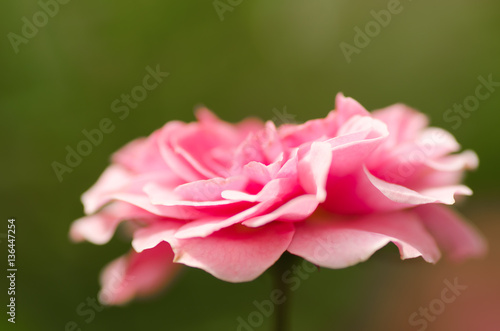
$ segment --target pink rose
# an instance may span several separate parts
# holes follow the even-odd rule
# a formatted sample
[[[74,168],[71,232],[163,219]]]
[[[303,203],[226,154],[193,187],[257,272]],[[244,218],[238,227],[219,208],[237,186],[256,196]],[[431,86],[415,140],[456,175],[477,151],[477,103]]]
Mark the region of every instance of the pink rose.
[[[471,195],[470,189],[460,184],[463,171],[477,167],[477,156],[471,151],[450,155],[459,150],[459,145],[448,132],[428,127],[425,116],[402,105],[395,105],[371,114],[355,101],[338,94],[335,109],[326,118],[309,121],[301,125],[286,124],[276,128],[273,123],[247,120],[235,125],[221,121],[206,109],[197,111],[198,123],[170,122],[147,138],[135,140],[114,154],[112,163],[97,182],[82,198],[87,216],[74,222],[69,233],[74,241],[86,240],[101,245],[110,240],[119,222],[126,221],[134,249],[130,255],[114,261],[103,271],[101,300],[112,305],[155,292],[176,272],[175,262],[202,269],[225,281],[240,282],[253,280],[277,261],[284,251],[288,251],[320,266],[332,268],[343,268],[368,259],[374,252],[392,241],[399,247],[402,259],[422,256],[427,262],[436,262],[440,256],[440,248],[456,260],[481,255],[485,252],[485,243],[475,230],[442,204],[454,204],[454,195]]]

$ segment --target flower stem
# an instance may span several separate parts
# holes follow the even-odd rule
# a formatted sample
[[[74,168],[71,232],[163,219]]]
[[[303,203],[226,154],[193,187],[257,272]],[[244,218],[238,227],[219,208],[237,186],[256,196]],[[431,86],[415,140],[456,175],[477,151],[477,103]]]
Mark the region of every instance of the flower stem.
[[[289,320],[288,316],[290,304],[291,294],[290,287],[283,280],[283,276],[286,271],[290,270],[296,257],[286,252],[275,264],[272,269],[273,273],[272,274],[274,282],[274,288],[280,291],[280,298],[282,298],[281,303],[275,305],[275,331],[289,331]]]

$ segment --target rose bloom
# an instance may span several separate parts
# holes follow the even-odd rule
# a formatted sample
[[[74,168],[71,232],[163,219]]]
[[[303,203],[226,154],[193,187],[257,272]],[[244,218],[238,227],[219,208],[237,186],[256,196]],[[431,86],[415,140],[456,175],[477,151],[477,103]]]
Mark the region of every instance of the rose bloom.
[[[461,148],[452,135],[441,129],[428,127],[426,116],[401,104],[369,113],[356,101],[339,94],[336,99],[336,109],[322,119],[312,120],[300,125],[285,124],[277,128],[273,123],[249,119],[237,124],[223,122],[205,108],[196,112],[198,121],[193,123],[170,122],[149,136],[131,142],[113,155],[112,162],[93,187],[81,196],[87,216],[74,221],[69,233],[73,240],[104,244],[111,239],[119,223],[126,222],[124,228],[132,239],[132,252],[110,263],[101,274],[101,302],[108,304],[122,304],[134,298],[154,294],[173,277],[181,264],[202,269],[220,279],[231,282],[252,281],[275,263],[286,250],[321,267],[344,268],[366,260],[376,251],[390,242],[398,246],[402,259],[421,257],[432,264],[438,261],[442,251],[455,261],[485,254],[486,246],[481,236],[446,205],[454,204],[456,195],[471,195],[471,189],[460,184],[464,170],[477,168],[477,155],[472,150],[452,155]]]

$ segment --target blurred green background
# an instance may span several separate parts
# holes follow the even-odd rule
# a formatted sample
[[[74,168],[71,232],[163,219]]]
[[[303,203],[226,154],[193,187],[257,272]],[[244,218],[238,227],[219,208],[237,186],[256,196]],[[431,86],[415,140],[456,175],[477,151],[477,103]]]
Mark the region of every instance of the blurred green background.
[[[488,321],[481,330],[497,330],[500,290],[497,280],[487,284],[486,275],[498,275],[498,253],[500,176],[498,172],[500,87],[459,122],[444,119],[445,112],[475,92],[479,75],[500,82],[500,2],[491,0],[401,1],[399,13],[362,48],[347,61],[339,45],[344,42],[354,46],[355,27],[363,28],[374,18],[370,12],[385,9],[391,1],[263,0],[220,0],[226,11],[218,14],[213,1],[95,1],[72,1],[59,5],[58,12],[23,43],[13,47],[11,32],[22,37],[23,17],[31,21],[42,6],[36,0],[2,1],[0,13],[1,46],[0,73],[2,208],[1,234],[6,232],[8,217],[17,218],[18,277],[16,326],[8,324],[2,311],[1,330],[64,330],[67,323],[74,320],[82,330],[236,330],[238,315],[245,319],[255,308],[251,302],[267,299],[273,286],[268,273],[251,283],[229,285],[197,269],[186,270],[166,292],[154,299],[99,311],[89,323],[77,311],[78,305],[97,295],[99,270],[109,261],[127,251],[130,245],[118,237],[105,247],[70,243],[67,234],[71,221],[84,215],[79,196],[94,183],[109,161],[109,155],[130,140],[147,135],[170,120],[193,121],[193,107],[203,103],[228,122],[253,115],[272,120],[276,115],[273,109],[284,110],[300,122],[325,115],[334,105],[335,94],[340,91],[359,100],[369,111],[401,101],[428,114],[432,124],[452,131],[464,148],[476,150],[481,160],[480,169],[466,178],[476,194],[458,207],[489,239],[492,252],[488,259],[454,266],[444,260],[434,267],[420,260],[401,262],[394,247],[388,247],[367,262],[344,270],[322,270],[311,275],[294,294],[292,312],[293,330],[418,330],[408,324],[408,315],[438,296],[444,278],[461,277],[472,289],[448,307],[438,321],[429,324],[428,330],[471,330],[468,325],[477,320]],[[84,137],[81,130],[97,128],[102,118],[110,118],[117,127],[70,173],[65,173],[60,183],[50,165],[55,161],[63,163],[68,145],[74,148]],[[147,66],[171,73],[122,121],[111,109],[111,102],[141,83]],[[5,276],[1,278],[1,306],[7,303]],[[271,330],[271,318],[255,330]],[[5,261],[6,242],[2,237],[1,259]],[[468,310],[469,305],[481,313]]]

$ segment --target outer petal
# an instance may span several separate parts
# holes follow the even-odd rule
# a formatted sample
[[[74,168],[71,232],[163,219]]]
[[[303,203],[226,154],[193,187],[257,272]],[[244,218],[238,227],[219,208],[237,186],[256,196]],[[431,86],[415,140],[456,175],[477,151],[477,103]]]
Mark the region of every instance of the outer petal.
[[[430,127],[423,130],[419,136],[410,144],[406,145],[402,145],[399,151],[404,154],[416,149],[422,150],[428,158],[433,158],[443,156],[460,150],[460,145],[451,133],[443,129],[435,127]]]
[[[205,238],[196,238],[183,240],[175,249],[176,256],[174,261],[193,267],[201,268],[218,278],[230,282],[242,282],[254,280],[276,262],[289,245],[294,232],[294,226],[289,223],[273,223],[256,229],[250,229],[240,226],[225,229]]]
[[[446,156],[436,159],[426,161],[425,166],[419,168],[411,180],[404,182],[407,186],[417,190],[421,188],[455,185],[461,182],[465,170],[472,170],[477,168],[479,162],[476,154],[473,151],[467,150],[462,153]]]
[[[153,248],[159,244],[164,241],[172,241],[175,234],[177,230],[184,224],[180,221],[168,221],[166,222],[158,222],[147,227],[137,230],[134,234],[134,238],[132,242],[132,246],[137,252],[141,252],[145,250]]]
[[[160,134],[160,130],[159,129],[146,138],[139,138],[130,142],[113,154],[112,158],[113,164],[118,164],[124,167],[128,170],[135,173],[141,173],[157,171],[171,171],[163,159],[159,150],[158,141]]]
[[[278,128],[278,132],[284,145],[290,148],[298,147],[305,143],[309,143],[312,141],[323,141],[335,135],[335,131],[337,128],[337,124],[335,123],[336,115],[336,111],[331,111],[325,119],[316,119],[308,121],[302,124],[283,124]]]
[[[387,145],[393,146],[400,143],[414,139],[422,130],[426,128],[428,124],[428,120],[427,116],[403,104],[396,104],[391,106],[372,112],[373,117],[378,119],[386,123],[391,134],[387,142]]]
[[[280,136],[285,146],[292,147],[296,147],[314,141],[324,141],[339,134],[339,129],[348,121],[355,117],[365,117],[370,118],[370,113],[362,106],[358,102],[351,98],[347,98],[340,92],[336,97],[336,111],[330,112],[326,118],[311,120],[303,124],[295,125],[286,124],[281,126],[278,130]]]
[[[276,262],[289,245],[294,233],[294,226],[290,223],[280,223],[276,222],[255,229],[251,229],[240,225],[233,226],[214,233],[207,237],[201,238],[179,239],[174,236],[174,232],[172,228],[165,227],[161,236],[155,231],[146,229],[137,232],[133,244],[136,249],[152,245],[161,240],[169,241],[175,253],[175,262],[202,269],[220,279],[230,282],[243,282],[255,279]]]
[[[98,245],[106,244],[113,236],[118,224],[123,220],[115,214],[104,211],[97,214],[80,218],[73,222],[70,229],[70,238],[76,242],[88,241]]]
[[[240,122],[234,125],[224,121],[218,118],[215,114],[205,107],[200,107],[196,109],[195,114],[196,117],[202,126],[214,128],[215,127],[218,131],[222,131],[226,136],[236,136],[240,137],[240,140],[244,139],[248,134],[257,132],[264,128],[264,123],[260,119],[254,118],[247,118]]]
[[[403,155],[398,158],[386,158],[375,161],[384,165],[382,166],[372,167],[372,158],[368,161],[367,166],[371,173],[380,178],[393,183],[402,185],[417,190],[431,187],[455,185],[461,181],[465,170],[472,170],[477,168],[479,162],[477,156],[473,151],[467,150],[459,154],[448,155],[432,159],[427,157],[424,151],[416,149]]]
[[[435,170],[446,172],[450,172],[464,170],[472,170],[477,168],[479,163],[478,157],[475,151],[467,150],[459,154],[456,154],[443,157],[438,159],[427,160],[425,164]]]
[[[82,195],[82,202],[85,208],[85,211],[88,215],[97,211],[106,204],[114,200],[116,194],[142,194],[144,186],[151,181],[169,187],[175,187],[180,184],[179,179],[175,177],[169,170],[156,172],[148,172],[141,174],[135,174],[127,170],[122,166],[113,164],[107,168],[94,185]]]
[[[465,195],[470,195],[472,192],[467,186],[460,185],[431,188],[419,191],[412,190],[407,187],[387,182],[372,175],[365,167],[356,173],[346,176],[330,177],[327,186],[328,195],[324,207],[331,211],[344,214],[380,212],[399,210],[409,207],[430,203],[440,203],[451,204],[455,203],[454,196],[458,194]]]
[[[343,124],[347,121],[352,117],[357,115],[364,116],[371,116],[369,112],[357,101],[349,97],[345,97],[342,93],[338,93],[336,97],[336,109],[338,113],[337,120],[341,126]]]
[[[452,260],[461,261],[470,258],[483,256],[487,250],[486,242],[482,235],[473,227],[465,221],[458,215],[446,207],[438,205],[427,205],[420,206],[415,209],[419,215],[422,222],[438,243],[438,244]]]
[[[111,200],[109,194],[117,191],[125,186],[132,180],[133,176],[132,174],[120,165],[111,165],[104,171],[95,185],[94,185],[82,195],[81,199],[87,214],[93,213]]]
[[[183,219],[187,219],[199,217],[204,214],[190,207],[182,206],[167,206],[153,205],[145,194],[135,194],[121,193],[117,193],[112,195],[112,199],[119,201],[128,203],[144,210],[155,215],[165,217],[169,217]]]
[[[415,214],[411,212],[394,212],[392,213],[381,213],[355,218],[334,218],[328,215],[312,217],[307,221],[296,225],[296,231],[288,251],[320,266],[331,268],[344,268],[366,260],[379,249],[391,241],[399,247],[402,259],[413,258],[421,256],[427,261],[434,263],[440,258],[440,253],[434,240],[425,229]]]
[[[93,215],[83,217],[73,222],[70,229],[70,237],[73,241],[78,242],[86,240],[95,244],[100,245],[107,243],[112,237],[118,225],[121,221],[139,218],[144,221],[154,219],[158,219],[161,218],[137,207],[121,202],[115,202],[105,207],[100,212]]]
[[[147,250],[140,253],[132,252],[128,255],[116,259],[106,266],[101,275],[101,282],[102,288],[99,294],[99,300],[104,304],[112,305],[123,304],[136,297],[144,297],[154,294],[171,280],[180,267],[172,262],[174,255],[169,243],[164,242],[151,249]]]
[[[451,205],[455,203],[454,194],[471,195],[472,191],[467,187],[463,185],[459,185],[443,187],[431,188],[421,191],[420,193],[400,185],[389,183],[378,178],[372,175],[365,168],[365,172],[371,184],[381,192],[387,198],[394,202],[409,205],[414,205],[430,203],[443,203]]]

